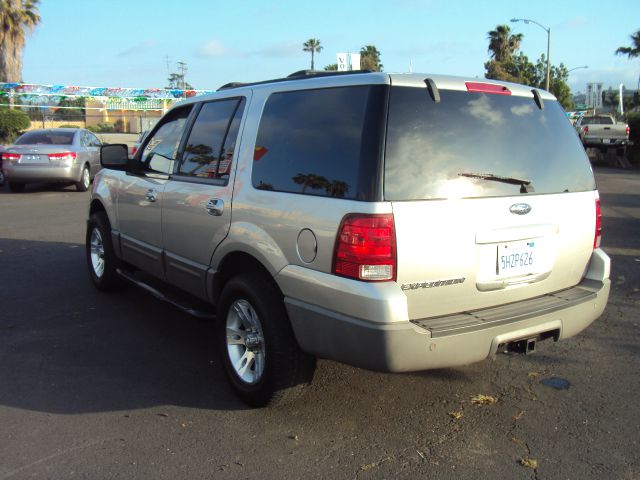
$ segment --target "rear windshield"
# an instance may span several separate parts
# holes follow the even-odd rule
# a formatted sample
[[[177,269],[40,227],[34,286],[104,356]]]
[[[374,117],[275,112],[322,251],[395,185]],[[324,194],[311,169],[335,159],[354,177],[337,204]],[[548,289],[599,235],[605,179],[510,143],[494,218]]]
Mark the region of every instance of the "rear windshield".
[[[25,144],[33,145],[37,144],[50,145],[70,145],[73,143],[73,139],[76,132],[68,131],[70,132],[62,131],[31,131],[23,134],[15,143],[16,145]]]
[[[581,123],[583,125],[609,125],[613,124],[613,121],[611,117],[584,117]]]
[[[384,195],[386,200],[406,200],[487,197],[586,191],[595,189],[594,179],[588,159],[574,130],[558,102],[545,100],[543,111],[538,108],[533,98],[440,90],[441,102],[435,103],[424,88],[391,87],[385,163]]]

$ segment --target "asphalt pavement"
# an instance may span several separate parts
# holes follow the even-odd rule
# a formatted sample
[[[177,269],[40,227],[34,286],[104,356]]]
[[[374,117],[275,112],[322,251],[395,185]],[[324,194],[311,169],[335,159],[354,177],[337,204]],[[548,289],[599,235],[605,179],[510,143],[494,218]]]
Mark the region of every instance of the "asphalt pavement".
[[[88,195],[69,188],[29,186],[23,195],[0,188],[0,479],[174,479],[305,478],[360,479],[376,478],[527,479],[640,479],[640,381],[640,170],[596,169],[603,207],[603,247],[612,257],[612,294],[604,315],[579,336],[560,343],[540,342],[535,355],[503,356],[467,367],[406,374],[374,373],[328,361],[320,361],[312,386],[300,401],[283,409],[249,409],[235,397],[224,377],[215,346],[212,323],[195,319],[133,287],[116,294],[100,294],[90,283],[84,259],[84,240]]]

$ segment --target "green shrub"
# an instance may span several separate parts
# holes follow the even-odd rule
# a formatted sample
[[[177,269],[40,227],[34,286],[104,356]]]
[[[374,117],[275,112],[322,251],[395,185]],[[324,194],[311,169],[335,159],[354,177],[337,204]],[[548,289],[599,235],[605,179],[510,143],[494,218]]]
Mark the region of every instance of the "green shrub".
[[[19,132],[29,128],[31,122],[27,114],[20,110],[14,110],[2,109],[0,112],[0,142],[5,143],[11,143],[17,136]]]
[[[58,127],[60,128],[81,128],[77,125],[73,124],[63,124]]]
[[[634,112],[629,114],[628,113],[627,122],[628,126],[629,124],[630,130],[630,141],[631,139],[635,145],[640,144],[640,112]]]
[[[100,124],[89,126],[88,125],[87,129],[95,133],[116,133],[116,127],[111,123],[98,123]]]

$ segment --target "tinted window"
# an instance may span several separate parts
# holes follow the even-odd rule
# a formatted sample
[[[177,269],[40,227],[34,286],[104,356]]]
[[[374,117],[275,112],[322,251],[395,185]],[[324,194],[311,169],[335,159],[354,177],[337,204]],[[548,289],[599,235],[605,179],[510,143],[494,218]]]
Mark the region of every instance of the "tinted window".
[[[36,145],[34,144],[55,145],[70,145],[73,143],[73,139],[76,132],[68,131],[45,130],[43,131],[33,131],[24,133],[15,143],[16,145],[23,144],[29,144]]]
[[[378,86],[349,87],[277,93],[270,96],[266,103],[257,136],[252,175],[253,186],[260,189],[367,200],[376,195],[378,165],[380,154],[380,143],[386,87]]]
[[[178,174],[206,178],[218,178],[228,175],[238,130],[239,121],[242,114],[242,106],[238,108],[241,102],[237,99],[226,100],[206,103],[202,106],[188,138]]]
[[[101,142],[95,135],[90,132],[87,132],[88,139],[89,143],[89,147],[90,146],[98,147],[101,146]]]
[[[613,124],[613,122],[612,118],[608,117],[584,117],[581,123],[583,125],[598,124],[609,125]]]
[[[574,130],[558,102],[545,100],[543,110],[539,109],[532,98],[441,90],[441,102],[434,103],[423,88],[395,87],[391,89],[386,149],[384,190],[386,200],[397,200],[501,196],[594,190],[595,184],[589,162]]]
[[[141,161],[144,167],[156,172],[169,173],[173,172],[173,166],[176,159],[181,138],[185,128],[187,119],[191,110],[191,106],[176,109],[170,112],[162,119],[158,129],[154,133],[145,146],[141,159]]]

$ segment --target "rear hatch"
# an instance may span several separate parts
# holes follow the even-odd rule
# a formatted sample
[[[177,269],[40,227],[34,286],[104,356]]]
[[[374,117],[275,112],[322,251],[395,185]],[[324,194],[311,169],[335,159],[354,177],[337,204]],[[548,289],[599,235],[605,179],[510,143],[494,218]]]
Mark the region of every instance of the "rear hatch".
[[[550,96],[535,99],[531,90],[515,86],[501,87],[447,83],[448,90],[424,82],[414,85],[391,85],[385,159],[384,197],[392,202],[397,244],[397,281],[406,293],[410,318],[417,319],[450,314],[514,302],[571,287],[580,282],[593,251],[597,192],[591,167],[577,136],[560,105]]]

